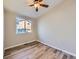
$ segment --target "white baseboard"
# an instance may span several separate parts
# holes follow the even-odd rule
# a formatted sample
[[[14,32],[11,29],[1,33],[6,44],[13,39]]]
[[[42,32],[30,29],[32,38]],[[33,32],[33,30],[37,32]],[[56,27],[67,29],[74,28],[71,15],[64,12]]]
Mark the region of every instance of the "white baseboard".
[[[35,41],[37,40],[33,40],[31,41],[30,41],[19,44],[7,47],[8,48],[4,48],[4,50],[11,48],[22,45],[28,43],[30,43]]]
[[[49,45],[43,42],[39,41],[40,42],[51,47],[59,50],[69,54],[76,57],[76,54],[69,52],[65,50],[63,50],[54,46]]]

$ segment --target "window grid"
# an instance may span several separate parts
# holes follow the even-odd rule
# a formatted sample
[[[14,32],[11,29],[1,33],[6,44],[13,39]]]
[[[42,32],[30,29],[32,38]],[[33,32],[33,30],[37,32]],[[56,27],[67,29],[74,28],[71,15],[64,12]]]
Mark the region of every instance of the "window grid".
[[[19,19],[16,19],[16,34],[25,33],[27,33],[32,32],[31,27],[31,21],[29,20],[21,19],[17,18]]]

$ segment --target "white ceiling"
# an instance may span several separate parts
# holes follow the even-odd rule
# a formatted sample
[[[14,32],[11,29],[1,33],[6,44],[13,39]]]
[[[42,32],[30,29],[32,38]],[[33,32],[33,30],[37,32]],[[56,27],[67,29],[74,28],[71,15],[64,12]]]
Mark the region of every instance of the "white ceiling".
[[[49,10],[57,5],[63,1],[64,0],[43,0],[44,3],[49,5],[49,7],[48,8],[40,7],[38,12],[36,12],[34,7],[31,7],[27,5],[34,3],[33,2],[33,0],[4,0],[4,8],[14,12],[16,12],[23,15],[35,18],[40,16],[47,12]]]

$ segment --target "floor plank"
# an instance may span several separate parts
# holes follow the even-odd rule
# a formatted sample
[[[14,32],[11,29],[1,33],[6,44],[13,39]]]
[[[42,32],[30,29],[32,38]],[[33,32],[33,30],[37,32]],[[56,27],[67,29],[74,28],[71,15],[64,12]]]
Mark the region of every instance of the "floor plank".
[[[41,43],[37,42],[32,42],[34,43],[27,44],[17,47],[6,50],[4,54],[4,59],[77,59],[73,56],[68,54],[65,54],[65,53],[61,51],[50,47]]]

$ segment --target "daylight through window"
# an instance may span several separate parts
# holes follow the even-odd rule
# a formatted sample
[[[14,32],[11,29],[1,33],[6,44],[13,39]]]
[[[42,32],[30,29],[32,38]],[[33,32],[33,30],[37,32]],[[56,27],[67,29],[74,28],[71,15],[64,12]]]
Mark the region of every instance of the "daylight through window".
[[[30,20],[26,20],[21,18],[16,18],[16,34],[23,33],[28,33],[32,31],[31,28],[31,21]]]

